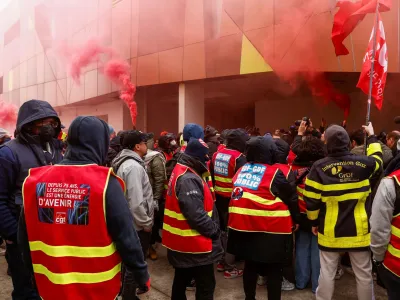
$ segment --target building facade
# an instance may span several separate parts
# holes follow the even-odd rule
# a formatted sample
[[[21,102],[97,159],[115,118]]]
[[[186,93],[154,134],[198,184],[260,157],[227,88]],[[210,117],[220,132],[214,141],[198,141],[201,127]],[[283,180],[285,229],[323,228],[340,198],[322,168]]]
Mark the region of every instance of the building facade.
[[[110,123],[118,130],[132,128],[128,109],[118,98],[118,87],[107,79],[102,72],[101,62],[96,62],[84,69],[79,85],[69,77],[68,64],[61,53],[65,47],[80,47],[88,40],[95,39],[105,46],[112,47],[120,58],[127,60],[131,66],[132,81],[138,86],[135,98],[138,104],[137,128],[157,134],[163,130],[179,132],[188,121],[212,125],[219,129],[250,126],[260,127],[262,133],[277,128],[285,128],[303,116],[310,116],[316,124],[322,116],[330,122],[341,122],[344,113],[334,104],[314,94],[301,78],[305,74],[323,72],[328,81],[340,92],[349,95],[352,101],[348,123],[351,128],[356,128],[365,122],[366,96],[355,88],[373,25],[373,15],[367,16],[345,42],[349,55],[337,59],[330,39],[336,0],[76,0],[13,0],[0,13],[0,76],[0,98],[19,106],[29,99],[41,99],[50,102],[57,110],[63,123],[67,126],[78,115],[96,115]],[[400,65],[399,0],[393,0],[392,11],[382,14],[389,52],[389,72],[383,111],[372,110],[372,119],[378,129],[392,129],[391,119],[400,113],[400,103],[397,99]]]

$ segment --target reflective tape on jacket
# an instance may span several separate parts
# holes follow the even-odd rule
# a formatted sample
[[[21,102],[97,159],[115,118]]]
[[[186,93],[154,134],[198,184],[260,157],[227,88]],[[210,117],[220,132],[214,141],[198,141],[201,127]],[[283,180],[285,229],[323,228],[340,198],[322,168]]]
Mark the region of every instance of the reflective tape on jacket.
[[[213,166],[215,186],[215,190],[216,194],[226,198],[230,198],[233,188],[232,178],[234,177],[236,168],[236,160],[244,154],[236,150],[224,148],[220,151],[216,152],[213,156]]]
[[[115,299],[119,292],[120,288],[121,259],[107,230],[105,207],[105,196],[110,176],[115,176],[124,191],[124,182],[113,174],[112,169],[93,165],[55,165],[31,169],[23,185],[24,212],[35,279],[41,299],[52,299],[56,296],[58,300],[77,299]]]
[[[172,173],[166,197],[163,225],[163,236],[162,243],[167,248],[174,251],[186,253],[206,253],[212,251],[212,241],[211,239],[201,235],[196,229],[191,228],[186,218],[181,211],[176,194],[176,185],[179,178],[189,172],[190,172],[198,176],[198,178],[202,180],[204,197],[204,210],[210,218],[212,215],[214,200],[209,187],[205,180],[194,171],[188,167],[178,163],[175,167]]]
[[[291,234],[292,230],[292,219],[287,205],[280,199],[271,193],[271,186],[275,177],[276,172],[280,169],[280,166],[274,165],[253,164],[248,163],[238,171],[233,179],[234,187],[229,207],[229,214],[228,227],[234,230],[253,232],[261,232],[277,234]]]
[[[396,193],[396,200],[394,204],[394,208],[391,229],[391,235],[383,263],[384,267],[398,277],[400,277],[400,195],[397,195],[397,191]],[[395,185],[397,185],[396,190],[400,187],[400,170],[394,172],[388,177],[394,179]]]

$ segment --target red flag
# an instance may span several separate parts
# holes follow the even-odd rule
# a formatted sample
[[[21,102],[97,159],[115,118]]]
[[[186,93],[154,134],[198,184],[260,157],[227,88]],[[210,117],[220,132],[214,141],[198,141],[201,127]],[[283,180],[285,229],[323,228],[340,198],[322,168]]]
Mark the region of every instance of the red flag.
[[[373,53],[373,35],[374,29],[372,32],[369,43],[368,48],[363,60],[363,65],[358,84],[357,85],[364,93],[368,95],[369,91],[369,85],[371,73],[371,62],[375,63],[374,64],[374,71],[372,77],[372,96],[375,100],[375,104],[379,111],[382,107],[384,87],[385,87],[387,74],[388,64],[388,58],[387,47],[383,23],[379,14],[379,17],[376,35],[376,50],[375,57],[372,57]]]
[[[338,1],[336,6],[340,8],[339,9],[334,18],[334,22],[332,30],[332,41],[335,48],[335,52],[337,56],[350,54],[349,52],[343,44],[344,39],[354,30],[358,23],[362,21],[367,13],[374,13],[376,9],[377,0],[361,0],[357,2],[347,1]],[[392,0],[379,0],[379,11],[382,12],[389,11],[392,4]]]

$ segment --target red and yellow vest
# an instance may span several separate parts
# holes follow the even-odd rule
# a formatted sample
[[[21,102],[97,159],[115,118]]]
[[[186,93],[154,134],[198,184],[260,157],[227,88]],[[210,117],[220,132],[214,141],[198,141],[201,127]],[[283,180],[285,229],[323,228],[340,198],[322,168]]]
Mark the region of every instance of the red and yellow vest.
[[[191,172],[198,176],[196,172],[188,167],[178,163],[173,170],[169,183],[169,187],[166,199],[164,215],[164,222],[163,227],[162,242],[165,247],[171,250],[179,252],[197,254],[211,252],[212,250],[212,240],[202,235],[197,231],[191,228],[181,211],[179,206],[178,199],[176,195],[176,186],[177,180],[187,172]],[[211,218],[214,202],[211,192],[206,182],[199,176],[203,183],[204,203],[204,209]]]
[[[391,236],[390,240],[385,256],[383,263],[384,267],[390,271],[397,276],[400,277],[400,195],[395,195],[397,196],[395,204],[395,208],[393,214],[392,224],[391,231]],[[389,175],[389,178],[394,178],[395,184],[400,186],[400,170],[398,170]]]
[[[40,297],[45,300],[52,299],[62,300],[73,299],[115,299],[120,291],[120,281],[121,259],[107,230],[105,208],[105,198],[106,190],[110,176],[114,176],[112,169],[93,165],[72,166],[62,165],[55,165],[31,169],[24,183],[23,188],[24,211],[35,279]],[[124,182],[117,177],[121,185],[124,190]]]
[[[223,197],[230,198],[232,193],[233,188],[233,184],[232,180],[235,174],[236,164],[236,160],[243,155],[239,151],[225,148],[220,151],[215,153],[213,156],[212,162],[213,162],[215,186],[215,193]]]
[[[298,200],[298,204],[300,212],[300,213],[305,214],[307,213],[306,204],[304,200],[304,195],[305,183],[306,177],[304,177],[301,183],[298,184],[296,188],[297,190]],[[292,165],[293,172],[294,171],[298,171],[298,173],[297,178],[298,178],[302,175],[304,171],[309,170],[307,169],[309,168],[295,165]]]
[[[247,163],[237,172],[233,179],[234,188],[230,202],[228,227],[234,230],[252,232],[260,232],[276,234],[291,234],[293,225],[291,216],[288,208],[286,204],[272,193],[271,188],[272,183],[276,174],[281,167],[285,170],[281,165],[272,165]],[[286,169],[289,174],[290,168]]]

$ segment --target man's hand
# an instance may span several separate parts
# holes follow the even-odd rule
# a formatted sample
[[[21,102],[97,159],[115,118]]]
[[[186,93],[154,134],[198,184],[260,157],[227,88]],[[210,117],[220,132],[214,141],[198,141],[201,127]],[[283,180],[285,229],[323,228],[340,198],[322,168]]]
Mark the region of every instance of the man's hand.
[[[146,232],[152,232],[152,227],[145,227],[143,230]]]
[[[321,120],[321,122],[320,126],[323,128],[327,127],[326,126],[326,121],[323,117]]]
[[[141,295],[146,293],[150,291],[151,283],[150,277],[149,279],[144,286],[140,286],[137,290],[137,295]]]
[[[318,226],[314,227],[313,225],[312,229],[312,233],[316,236],[318,236]]]
[[[364,125],[362,126],[367,134],[368,137],[374,135],[374,129],[371,122],[369,122],[368,126]]]
[[[295,224],[293,228],[293,232],[295,232],[299,230],[299,224]]]
[[[300,124],[300,125],[298,129],[298,134],[299,136],[303,136],[307,129],[306,123],[307,123],[306,121],[302,121]]]

